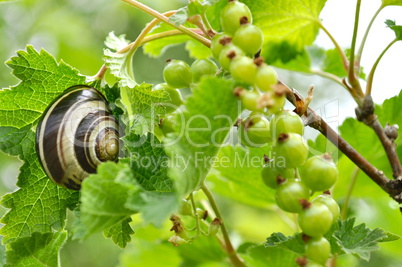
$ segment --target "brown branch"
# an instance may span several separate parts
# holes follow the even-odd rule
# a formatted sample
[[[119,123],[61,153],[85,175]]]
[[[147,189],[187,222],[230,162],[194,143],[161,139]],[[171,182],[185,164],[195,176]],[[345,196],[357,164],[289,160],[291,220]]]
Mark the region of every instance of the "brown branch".
[[[305,115],[307,119],[307,125],[319,131],[331,142],[350,159],[370,178],[394,199],[398,202],[402,204],[402,179],[391,180],[384,175],[383,171],[379,170],[368,161],[345,140],[341,137],[317,114],[309,107],[304,114],[298,113],[303,110],[304,104],[304,99],[299,92],[290,88],[281,82],[277,85],[283,87],[288,91],[287,98],[296,108],[296,112],[300,115]]]
[[[379,139],[380,140],[385,151],[393,171],[393,177],[396,178],[402,176],[402,167],[398,156],[396,151],[396,147],[392,139],[387,136],[384,129],[378,120],[378,117],[374,113],[374,104],[371,95],[367,95],[364,99],[363,104],[361,107],[356,108],[357,120],[361,121],[374,130]]]

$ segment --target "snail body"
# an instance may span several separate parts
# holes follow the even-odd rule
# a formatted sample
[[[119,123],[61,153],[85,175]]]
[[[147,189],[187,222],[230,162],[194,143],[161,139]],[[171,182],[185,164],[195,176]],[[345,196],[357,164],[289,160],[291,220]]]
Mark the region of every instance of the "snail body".
[[[36,149],[39,160],[45,172],[51,180],[57,184],[70,189],[79,190],[81,186],[81,182],[90,174],[96,172],[96,168],[101,162],[108,161],[117,161],[119,153],[119,128],[118,123],[112,113],[104,96],[97,90],[88,86],[82,85],[78,85],[69,88],[65,91],[51,103],[44,113],[37,127],[36,142]]]

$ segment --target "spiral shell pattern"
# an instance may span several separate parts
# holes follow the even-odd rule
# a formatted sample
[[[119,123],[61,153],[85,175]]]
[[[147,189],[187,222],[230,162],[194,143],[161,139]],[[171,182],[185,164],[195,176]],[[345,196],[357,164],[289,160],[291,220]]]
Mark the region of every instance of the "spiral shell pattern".
[[[82,180],[92,173],[96,173],[96,168],[101,162],[108,161],[117,161],[119,154],[119,128],[118,123],[111,111],[105,98],[100,92],[93,88],[83,85],[77,85],[69,88],[61,95],[52,102],[43,115],[38,125],[36,139],[36,151],[42,166],[47,176],[57,184],[69,189],[80,190]]]

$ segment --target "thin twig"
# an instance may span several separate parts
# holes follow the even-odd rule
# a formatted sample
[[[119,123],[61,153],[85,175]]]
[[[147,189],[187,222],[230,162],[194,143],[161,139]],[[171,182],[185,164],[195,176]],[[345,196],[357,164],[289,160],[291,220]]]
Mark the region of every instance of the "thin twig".
[[[231,242],[224,221],[221,225],[221,231],[225,242],[226,250],[231,261],[233,265],[233,266],[240,267],[244,267],[246,266],[243,261],[236,252]],[[210,203],[213,210],[218,218],[222,220],[222,216],[213,196],[206,184],[204,183],[201,187],[201,189],[204,193],[208,199]]]

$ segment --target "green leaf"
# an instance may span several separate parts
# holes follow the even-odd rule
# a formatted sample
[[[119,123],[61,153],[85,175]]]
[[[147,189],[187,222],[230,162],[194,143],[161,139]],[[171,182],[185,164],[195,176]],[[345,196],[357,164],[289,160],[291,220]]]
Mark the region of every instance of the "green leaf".
[[[65,225],[66,213],[67,208],[73,209],[78,201],[78,193],[61,187],[53,183],[44,173],[35,153],[35,133],[32,131],[22,131],[24,133],[17,131],[9,131],[6,139],[11,142],[13,132],[17,132],[16,141],[21,140],[19,147],[8,147],[7,151],[19,154],[24,163],[21,168],[17,184],[21,189],[3,196],[1,203],[4,207],[10,209],[3,217],[1,221],[4,225],[0,230],[0,234],[4,236],[3,242],[8,243],[19,238],[31,236],[33,232],[47,233],[63,229]],[[5,128],[1,128],[0,133]]]
[[[152,57],[157,57],[163,54],[169,47],[177,45],[185,42],[192,39],[190,37],[186,35],[174,35],[176,36],[172,36],[160,39],[154,40],[151,42],[146,43],[143,47],[144,53],[147,54]],[[168,31],[175,30],[175,28],[165,23],[160,23],[159,25],[153,28],[153,29],[148,36],[151,36],[155,34],[162,33]]]
[[[176,131],[163,140],[170,159],[170,164],[169,175],[174,181],[177,189],[181,196],[187,195],[201,186],[214,161],[216,160],[215,156],[235,122],[241,111],[238,104],[238,100],[233,93],[233,82],[220,79],[215,77],[211,77],[202,80],[200,84],[193,89],[193,95],[187,99],[185,106],[187,110],[184,113],[177,116],[177,126]]]
[[[111,74],[114,75],[119,82],[120,87],[128,87],[133,88],[136,84],[132,70],[131,63],[131,59],[133,54],[129,52],[121,53],[114,52],[108,49],[104,49],[104,54],[103,59],[107,68],[109,69]]]
[[[147,191],[145,192],[141,192],[138,194],[132,194],[127,201],[126,206],[128,208],[140,212],[145,223],[151,223],[157,227],[161,227],[171,214],[178,209],[179,198],[175,192],[151,192]]]
[[[63,232],[43,234],[37,233],[33,233],[32,236],[19,239],[11,244],[11,249],[7,253],[7,263],[5,266],[21,267],[30,266],[55,266],[55,267],[59,266],[59,252],[61,248],[64,244],[67,238],[67,231],[61,231]]]
[[[113,31],[112,32],[111,31],[107,37],[106,36],[105,44],[107,47],[115,51],[116,52],[126,47],[130,42],[125,38],[125,34],[124,34],[117,36],[115,35]]]
[[[123,88],[127,91],[128,103],[129,103],[131,112],[133,117],[128,118],[129,122],[128,132],[134,131],[137,134],[141,135],[152,129],[154,125],[159,123],[159,119],[161,115],[165,114],[165,107],[163,107],[163,103],[167,101],[169,98],[168,94],[165,91],[161,90],[152,91],[152,85],[146,84],[136,85],[134,88]]]
[[[298,255],[288,250],[283,249],[278,247],[265,247],[262,245],[253,245],[255,246],[250,246],[247,250],[245,254],[242,254],[242,257],[245,261],[247,266],[259,267],[274,266],[298,267],[295,260],[298,256]]]
[[[287,237],[281,233],[274,233],[269,237],[268,237],[266,242],[264,244],[265,247],[276,247],[288,250],[298,254],[303,255],[305,251],[305,245],[302,239],[302,234],[297,234],[294,236],[289,236]]]
[[[226,255],[218,241],[215,237],[207,236],[198,236],[191,244],[180,246],[177,248],[180,254],[184,260],[187,264],[187,266],[197,266],[203,264],[215,262],[222,263],[225,259],[227,255]]]
[[[137,186],[130,168],[126,165],[121,163],[107,162],[98,166],[97,174],[92,174],[82,182],[81,197],[81,221],[85,228],[85,237],[93,233],[110,227],[126,219],[136,212],[124,206],[129,196],[138,190]]]
[[[3,245],[2,240],[3,238],[0,234],[0,266],[4,266],[6,262],[6,247]]]
[[[0,91],[0,149],[11,155],[18,155],[20,159],[24,161],[19,175],[17,184],[21,189],[2,197],[1,203],[4,207],[10,209],[0,221],[5,224],[1,229],[0,234],[4,235],[3,242],[8,243],[20,238],[31,236],[33,232],[47,233],[63,229],[65,225],[66,213],[67,208],[73,209],[78,201],[78,193],[59,187],[46,177],[39,163],[35,150],[35,134],[33,126],[51,101],[68,87],[85,82],[85,77],[79,76],[78,71],[72,68],[63,62],[58,63],[50,54],[43,50],[38,53],[32,46],[27,46],[27,51],[17,51],[17,56],[10,59],[6,64],[13,69],[13,74],[22,81],[16,86]]]
[[[192,17],[196,15],[200,15],[205,13],[209,6],[213,5],[214,4],[220,0],[206,0],[202,1],[196,0],[198,1],[192,1],[186,6],[182,8],[181,8],[172,16],[169,19],[170,22],[175,23],[175,25],[183,25],[187,20],[187,19]]]
[[[131,168],[134,174],[134,177],[137,181],[145,190],[150,191],[171,192],[173,189],[173,185],[172,180],[167,176],[168,164],[168,158],[160,142],[154,135],[150,133],[146,136],[141,136],[131,133],[123,138],[127,152],[127,158],[121,160],[122,163],[127,163]]]
[[[339,53],[336,49],[330,49],[325,52],[325,59],[321,67],[322,71],[324,71],[335,75],[339,77],[344,77],[348,74],[347,73],[344,67],[343,62]]]
[[[309,0],[296,2],[291,0],[277,1],[262,1],[244,0],[243,2],[248,5],[253,14],[254,21],[253,23],[261,28],[264,34],[264,43],[262,51],[262,56],[266,58],[270,63],[276,61],[269,59],[273,56],[278,58],[283,62],[287,62],[294,58],[299,54],[303,52],[304,47],[313,43],[318,33],[321,23],[319,17],[321,11],[325,4],[326,0]]]
[[[396,25],[395,21],[391,20],[390,21],[389,19],[385,21],[385,24],[392,30],[393,30],[396,36],[397,40],[402,40],[402,26],[400,25]]]
[[[127,244],[127,243],[131,241],[131,235],[135,233],[134,232],[130,226],[129,223],[132,221],[130,217],[112,226],[108,229],[104,230],[104,234],[106,238],[112,238],[113,242],[119,246],[121,248],[125,248]]]
[[[199,59],[208,58],[212,57],[212,53],[209,47],[208,47],[197,41],[193,40],[190,40],[186,42],[185,49],[188,51],[191,58]]]
[[[71,67],[62,61],[59,64],[50,54],[43,50],[38,53],[32,46],[27,46],[26,51],[18,51],[16,57],[12,57],[6,64],[13,69],[12,74],[22,81],[19,84],[8,89],[0,90],[0,127],[12,127],[20,129],[37,121],[50,102],[58,95],[70,86],[85,83],[85,77],[79,75],[77,70]]]
[[[338,242],[343,252],[348,254],[352,254],[364,260],[369,261],[371,252],[379,249],[378,244],[381,240],[386,240],[387,236],[383,230],[378,228],[371,230],[365,227],[365,224],[361,224],[357,226],[354,226],[355,221],[354,217],[345,221],[339,221],[338,224],[339,230],[335,231],[334,237]]]
[[[270,149],[267,145],[260,148],[251,148],[247,149],[240,146],[226,146],[221,148],[212,169],[207,178],[208,182],[212,184],[212,188],[214,188],[214,192],[231,199],[233,199],[242,203],[258,207],[266,207],[267,205],[275,203],[274,196],[274,191],[266,186],[263,182],[261,177],[261,173],[264,162],[263,158],[264,154],[269,154]]]
[[[382,5],[383,7],[388,6],[393,6],[391,5],[398,6],[402,6],[402,0],[382,0]]]
[[[160,266],[162,262],[164,266],[180,266],[182,260],[178,253],[178,250],[171,244],[166,241],[153,242],[135,238],[133,242],[133,247],[130,247],[130,249],[125,249],[120,257],[120,262],[122,266]]]

